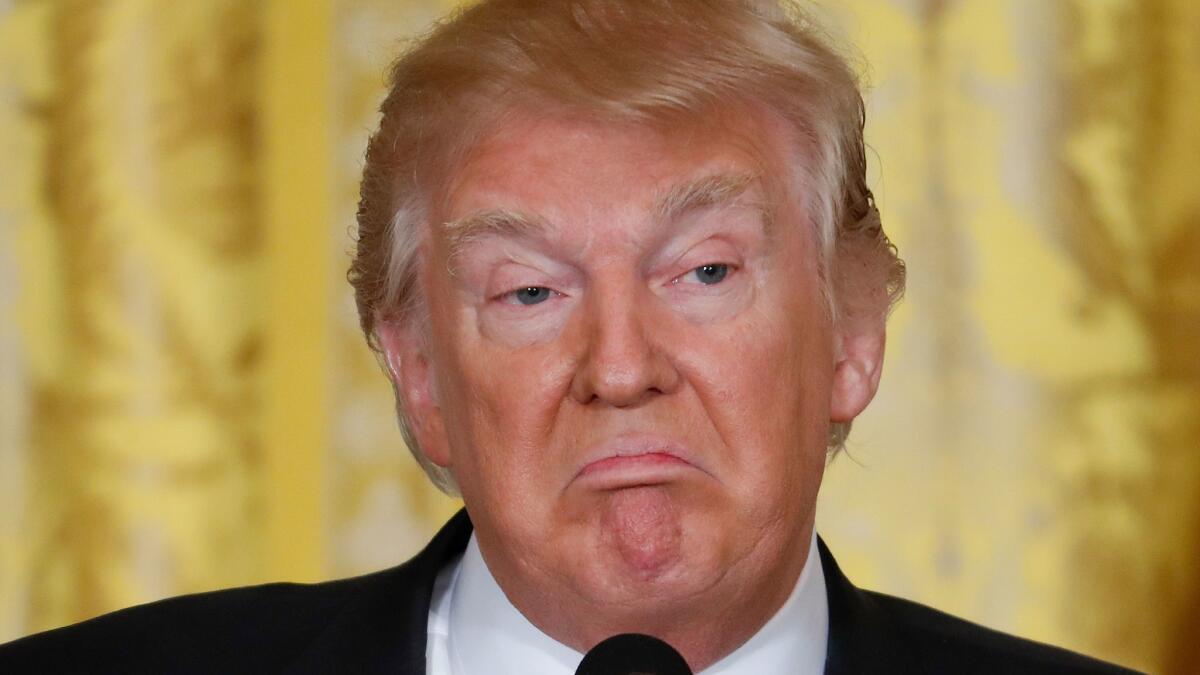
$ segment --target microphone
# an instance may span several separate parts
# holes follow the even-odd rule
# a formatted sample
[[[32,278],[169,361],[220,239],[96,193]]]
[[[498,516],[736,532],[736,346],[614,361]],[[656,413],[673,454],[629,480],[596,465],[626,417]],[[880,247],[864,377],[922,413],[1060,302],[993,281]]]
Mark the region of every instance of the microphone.
[[[647,635],[635,633],[626,633],[607,638],[588,651],[577,668],[576,675],[693,675],[686,661],[676,650],[663,640]]]

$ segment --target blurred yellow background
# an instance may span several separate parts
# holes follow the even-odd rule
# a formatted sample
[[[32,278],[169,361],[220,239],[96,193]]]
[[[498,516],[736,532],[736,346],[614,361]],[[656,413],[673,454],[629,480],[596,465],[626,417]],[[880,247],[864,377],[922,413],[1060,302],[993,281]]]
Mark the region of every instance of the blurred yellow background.
[[[395,429],[390,391],[362,341],[345,275],[364,139],[375,124],[384,70],[403,42],[455,4],[444,0],[0,0],[0,641],[162,596],[277,579],[318,580],[389,566],[410,556],[457,505],[429,488]],[[857,584],[917,599],[995,627],[1158,672],[1200,673],[1200,159],[1200,2],[1182,0],[826,0],[819,11],[869,63],[868,139],[875,151],[871,175],[887,227],[911,266],[908,298],[894,317],[882,392],[828,472],[818,527]]]

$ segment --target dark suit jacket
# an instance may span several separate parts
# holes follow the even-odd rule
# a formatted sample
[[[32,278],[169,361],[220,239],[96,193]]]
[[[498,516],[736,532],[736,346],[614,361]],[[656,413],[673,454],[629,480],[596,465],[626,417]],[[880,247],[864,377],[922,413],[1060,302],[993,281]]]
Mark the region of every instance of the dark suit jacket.
[[[465,511],[457,514],[419,555],[403,565],[366,576],[312,585],[274,584],[180,597],[127,609],[76,625],[24,638],[0,647],[0,673],[357,673],[424,674],[425,668],[426,630],[433,583],[440,568],[464,550],[472,528]],[[1005,635],[901,599],[857,589],[844,576],[822,541],[819,546],[827,587],[830,626],[826,674],[873,673],[1116,673],[1131,672],[1058,649]]]

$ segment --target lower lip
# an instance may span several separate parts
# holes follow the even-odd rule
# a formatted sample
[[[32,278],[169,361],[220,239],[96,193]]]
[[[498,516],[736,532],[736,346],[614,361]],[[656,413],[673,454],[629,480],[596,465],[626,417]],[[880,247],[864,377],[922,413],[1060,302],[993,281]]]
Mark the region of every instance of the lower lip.
[[[681,469],[691,468],[689,463],[675,456],[663,453],[647,453],[642,455],[609,457],[588,464],[580,473],[580,478],[585,479],[595,487],[607,489],[665,483],[677,477]]]

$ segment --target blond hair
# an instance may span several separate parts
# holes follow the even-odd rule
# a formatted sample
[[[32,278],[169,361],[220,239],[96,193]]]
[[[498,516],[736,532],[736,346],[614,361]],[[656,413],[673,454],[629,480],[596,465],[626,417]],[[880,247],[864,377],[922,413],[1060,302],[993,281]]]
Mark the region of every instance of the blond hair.
[[[379,321],[419,321],[418,250],[444,182],[467,151],[505,115],[549,107],[603,121],[661,124],[680,119],[702,119],[731,105],[761,105],[786,121],[794,132],[798,193],[814,197],[805,204],[820,250],[819,267],[831,316],[838,320],[878,319],[887,313],[904,291],[904,266],[883,231],[865,178],[864,107],[857,80],[844,58],[831,48],[818,26],[792,4],[770,0],[484,0],[441,21],[392,66],[379,129],[369,140],[358,212],[357,252],[349,272],[364,333],[373,351],[381,352],[375,330]],[[421,454],[397,391],[397,414],[407,444],[436,486],[454,492],[452,477]],[[841,447],[849,424],[834,424],[829,447]]]

